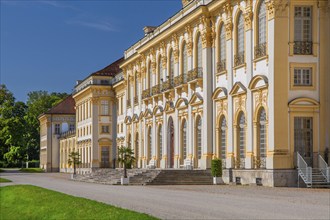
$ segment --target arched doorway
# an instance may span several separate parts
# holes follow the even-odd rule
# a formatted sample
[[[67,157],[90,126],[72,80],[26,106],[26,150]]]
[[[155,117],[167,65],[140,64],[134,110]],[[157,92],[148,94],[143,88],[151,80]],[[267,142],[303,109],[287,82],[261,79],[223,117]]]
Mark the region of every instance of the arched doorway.
[[[137,169],[139,166],[139,133],[137,132],[135,136],[135,153],[136,165],[135,165]]]
[[[173,168],[174,166],[174,125],[172,117],[170,117],[168,121],[167,140],[167,149],[168,159],[168,163],[167,167],[169,168]]]

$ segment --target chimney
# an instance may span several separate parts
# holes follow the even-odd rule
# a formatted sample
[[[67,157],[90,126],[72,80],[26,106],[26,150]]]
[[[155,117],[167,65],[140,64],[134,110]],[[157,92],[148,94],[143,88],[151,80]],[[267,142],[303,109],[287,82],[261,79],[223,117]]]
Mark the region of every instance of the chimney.
[[[153,26],[147,26],[143,28],[145,35],[145,36],[148,35],[148,34],[153,32],[157,27]]]

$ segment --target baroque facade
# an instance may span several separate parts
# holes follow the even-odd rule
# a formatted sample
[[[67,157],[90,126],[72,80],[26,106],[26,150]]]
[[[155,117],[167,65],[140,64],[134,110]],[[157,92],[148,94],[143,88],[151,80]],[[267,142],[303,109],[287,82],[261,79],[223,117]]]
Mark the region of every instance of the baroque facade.
[[[219,1],[205,0],[194,1],[182,1],[184,6],[181,10],[158,27],[146,27],[144,37],[124,52],[124,59],[120,63],[121,72],[115,73],[123,78],[103,88],[98,92],[89,85],[75,94],[77,125],[76,144],[87,147],[77,147],[86,159],[84,168],[102,167],[102,158],[112,159],[113,165],[105,167],[115,167],[115,150],[121,146],[128,146],[134,149],[136,160],[135,168],[209,169],[212,158],[222,158],[225,183],[238,181],[244,184],[255,183],[257,178],[269,186],[284,186],[295,185],[297,181],[296,160],[297,151],[311,167],[317,167],[319,154],[323,155],[330,144],[330,102],[329,49],[329,0],[223,0]],[[106,100],[110,112],[105,119],[98,114],[87,115],[95,102],[95,109],[102,108],[102,100]],[[109,126],[110,132],[103,136],[98,131],[103,129],[102,125]],[[108,153],[102,154],[104,146],[109,148]],[[80,134],[87,134],[88,138],[83,138]],[[99,99],[95,94],[101,94]]]

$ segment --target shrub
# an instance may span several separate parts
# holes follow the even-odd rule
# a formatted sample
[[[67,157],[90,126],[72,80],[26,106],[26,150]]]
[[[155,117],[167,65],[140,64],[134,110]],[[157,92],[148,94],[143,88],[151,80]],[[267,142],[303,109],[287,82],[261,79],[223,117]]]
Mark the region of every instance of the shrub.
[[[215,177],[222,177],[222,160],[220,159],[213,159],[211,163],[211,168],[212,176]]]

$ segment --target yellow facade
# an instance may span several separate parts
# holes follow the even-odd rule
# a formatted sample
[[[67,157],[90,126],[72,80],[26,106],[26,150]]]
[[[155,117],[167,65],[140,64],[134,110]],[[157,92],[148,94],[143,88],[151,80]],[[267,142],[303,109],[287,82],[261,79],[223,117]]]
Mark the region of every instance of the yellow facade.
[[[87,169],[102,167],[102,149],[108,147],[109,168],[116,166],[116,148],[126,146],[133,148],[137,159],[133,167],[144,168],[209,169],[212,158],[222,158],[223,162],[225,182],[232,182],[238,177],[243,184],[255,183],[257,178],[261,178],[265,186],[289,186],[297,184],[297,152],[313,167],[318,167],[319,153],[322,157],[330,145],[330,94],[329,39],[329,0],[297,0],[196,0],[194,1],[183,1],[183,9],[158,27],[146,27],[146,36],[124,52],[124,59],[120,63],[121,72],[115,76],[119,79],[107,85],[88,84],[89,80],[110,79],[103,76],[92,76],[79,83],[73,96],[76,102],[76,146],[84,159],[81,169]],[[105,100],[109,104],[108,115],[101,115],[100,110]],[[110,126],[108,131],[103,126]]]

